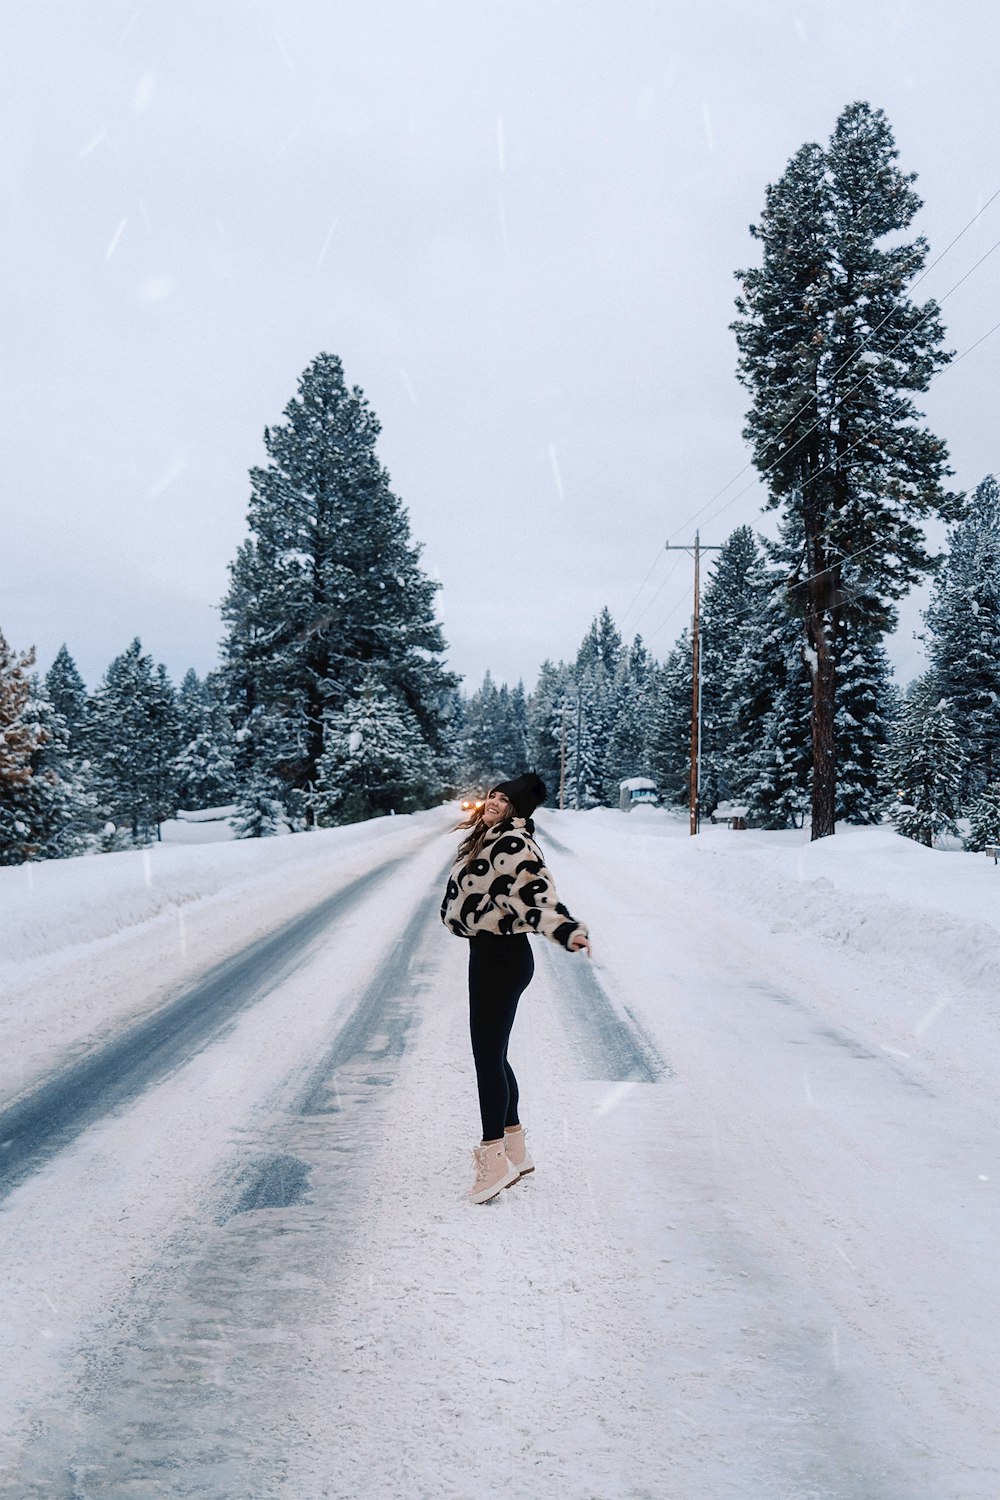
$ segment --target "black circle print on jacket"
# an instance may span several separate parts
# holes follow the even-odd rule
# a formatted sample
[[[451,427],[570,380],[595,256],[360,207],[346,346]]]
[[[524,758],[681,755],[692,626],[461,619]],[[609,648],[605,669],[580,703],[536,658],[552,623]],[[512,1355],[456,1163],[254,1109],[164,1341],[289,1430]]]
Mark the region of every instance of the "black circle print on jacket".
[[[490,832],[476,857],[468,860],[458,859],[449,874],[441,911],[441,919],[453,934],[467,939],[483,931],[504,936],[522,932],[542,934],[565,948],[576,931],[588,936],[586,925],[574,919],[558,899],[554,881],[524,819],[514,817]]]

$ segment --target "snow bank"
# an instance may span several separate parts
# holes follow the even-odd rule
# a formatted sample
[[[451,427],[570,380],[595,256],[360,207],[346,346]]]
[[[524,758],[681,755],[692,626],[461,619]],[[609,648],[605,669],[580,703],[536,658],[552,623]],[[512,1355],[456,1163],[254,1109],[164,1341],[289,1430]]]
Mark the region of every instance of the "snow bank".
[[[0,975],[18,965],[126,932],[204,898],[238,886],[281,878],[281,873],[318,869],[362,845],[415,842],[454,812],[449,808],[304,833],[289,837],[194,843],[159,843],[140,850],[29,863],[0,870],[0,911],[4,912],[0,940]]]
[[[807,831],[763,832],[705,826],[695,839],[672,812],[649,808],[626,815],[604,808],[583,814],[545,813],[544,827],[570,842],[575,852],[606,859],[609,834],[641,869],[644,882],[666,874],[712,893],[716,900],[748,911],[774,933],[810,934],[825,942],[883,960],[896,958],[902,968],[932,972],[939,982],[992,992],[1000,988],[1000,868],[982,854],[929,849],[882,827],[841,827],[834,837],[811,842]]]

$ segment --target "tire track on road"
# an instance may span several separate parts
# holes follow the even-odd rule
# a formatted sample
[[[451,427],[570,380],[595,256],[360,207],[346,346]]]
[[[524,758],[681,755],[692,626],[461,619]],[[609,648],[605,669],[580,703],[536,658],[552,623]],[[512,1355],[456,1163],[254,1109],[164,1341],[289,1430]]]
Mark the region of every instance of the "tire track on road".
[[[563,1022],[583,1063],[585,1078],[617,1082],[655,1082],[663,1076],[673,1076],[673,1072],[655,1044],[627,1006],[618,1007],[596,975],[592,962],[578,956],[556,951],[551,943],[541,943],[541,947],[563,1012]],[[574,852],[545,827],[542,832],[545,843],[559,853],[575,860]]]
[[[444,871],[414,909],[374,974],[362,984],[317,1061],[286,1076],[283,1100],[251,1126],[256,1146],[231,1156],[214,1215],[194,1241],[165,1250],[140,1294],[119,1306],[83,1355],[89,1379],[42,1452],[36,1444],[20,1471],[16,1500],[83,1493],[82,1479],[91,1500],[116,1500],[126,1494],[156,1497],[286,1494],[287,1443],[314,1440],[297,1426],[302,1383],[329,1381],[329,1372],[311,1365],[309,1354],[318,1305],[327,1305],[341,1255],[365,1229],[374,1154],[393,1121],[391,1088],[419,1012],[420,999],[440,967],[433,947]]]
[[[672,1076],[672,1071],[654,1043],[632,1014],[625,1007],[620,1011],[597,977],[590,961],[583,957],[556,950],[550,942],[539,943],[561,1007],[563,1024],[581,1061],[585,1078],[604,1081],[654,1083],[664,1076]]]
[[[278,986],[335,919],[343,917],[413,855],[392,857],[333,893],[289,923],[210,969],[198,983],[111,1041],[46,1080],[0,1113],[0,1201],[102,1116],[120,1108],[191,1059],[230,1022]]]

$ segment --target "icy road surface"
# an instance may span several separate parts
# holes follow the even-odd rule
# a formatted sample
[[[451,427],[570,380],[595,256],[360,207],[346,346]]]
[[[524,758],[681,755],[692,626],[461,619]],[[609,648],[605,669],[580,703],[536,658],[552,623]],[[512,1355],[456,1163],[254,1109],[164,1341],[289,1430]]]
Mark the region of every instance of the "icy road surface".
[[[463,1202],[478,1123],[465,1008],[465,947],[441,928],[436,909],[451,848],[448,812],[244,848],[225,846],[61,863],[115,884],[89,905],[70,868],[52,874],[48,910],[73,910],[74,952],[33,952],[30,906],[21,912],[22,984],[0,1003],[19,1056],[5,1060],[0,1118],[0,1222],[7,1292],[0,1334],[0,1495],[72,1500],[519,1496],[529,1500],[997,1500],[998,1459],[996,988],[981,981],[1000,958],[1000,931],[961,925],[962,902],[930,900],[894,843],[873,861],[904,861],[880,896],[832,867],[816,877],[792,845],[717,834],[691,842],[666,822],[603,814],[542,816],[538,825],[564,900],[593,926],[595,964],[543,944],[510,1043],[537,1172],[484,1207]],[[965,856],[941,856],[933,878],[981,878]]]

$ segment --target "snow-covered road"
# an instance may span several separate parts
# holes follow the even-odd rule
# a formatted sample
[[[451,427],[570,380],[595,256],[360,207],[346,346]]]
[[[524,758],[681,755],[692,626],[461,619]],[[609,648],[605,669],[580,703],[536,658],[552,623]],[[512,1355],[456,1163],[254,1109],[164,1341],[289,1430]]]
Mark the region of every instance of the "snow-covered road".
[[[725,834],[690,842],[665,820],[548,813],[539,824],[564,899],[595,931],[595,965],[536,942],[537,977],[523,1000],[510,1047],[538,1171],[487,1206],[463,1202],[478,1121],[465,1015],[464,950],[437,922],[437,898],[452,842],[447,811],[281,843],[269,876],[266,850],[221,852],[229,874],[197,887],[165,851],[124,934],[79,947],[71,961],[25,955],[25,989],[39,1020],[10,1064],[5,1140],[21,1154],[0,1218],[8,1285],[2,1336],[2,1494],[14,1497],[464,1497],[654,1497],[660,1500],[995,1500],[999,1492],[995,1002],[969,966],[937,952],[901,962],[896,939],[916,912],[904,889],[863,903],[885,944],[841,936],[857,918],[857,880],[802,869],[799,853]],[[1000,932],[978,927],[971,943],[981,967],[1000,959]],[[23,1134],[32,1099],[65,1102]],[[73,897],[81,941],[93,926]],[[174,908],[152,899],[170,877]]]

